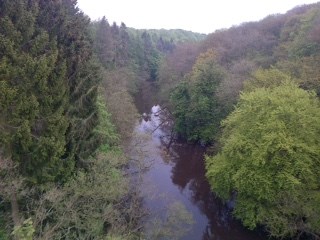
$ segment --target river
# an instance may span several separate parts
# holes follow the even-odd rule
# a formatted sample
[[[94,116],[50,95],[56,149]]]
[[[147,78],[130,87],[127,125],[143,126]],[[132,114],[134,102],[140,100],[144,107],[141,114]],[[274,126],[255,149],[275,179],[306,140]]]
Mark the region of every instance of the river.
[[[243,227],[241,223],[232,217],[228,204],[224,204],[211,191],[205,176],[204,158],[205,148],[198,145],[193,145],[182,142],[174,142],[168,150],[170,122],[163,123],[164,116],[159,105],[153,105],[148,99],[142,98],[146,95],[142,93],[139,97],[136,102],[138,108],[141,113],[145,113],[145,118],[142,117],[135,127],[136,139],[140,144],[141,155],[139,156],[148,168],[142,176],[142,180],[139,187],[142,194],[144,207],[148,209],[150,214],[145,221],[147,236],[148,239],[171,239],[194,240],[208,239],[221,240],[262,240],[267,239],[266,234],[258,231],[250,231]]]

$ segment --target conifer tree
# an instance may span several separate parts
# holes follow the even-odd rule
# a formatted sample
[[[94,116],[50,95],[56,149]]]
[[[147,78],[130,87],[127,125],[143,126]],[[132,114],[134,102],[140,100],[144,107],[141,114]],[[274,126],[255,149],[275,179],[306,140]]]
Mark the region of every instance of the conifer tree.
[[[57,43],[54,38],[50,38],[44,28],[38,28],[36,20],[39,12],[37,2],[15,1],[3,1],[3,7],[1,11],[2,18],[0,19],[1,31],[0,39],[1,43],[1,57],[0,67],[1,97],[0,105],[1,117],[1,142],[4,146],[4,152],[20,164],[22,174],[28,176],[30,181],[34,183],[54,180],[63,173],[64,163],[60,157],[65,153],[65,134],[68,124],[66,115],[67,85],[64,80],[66,69],[64,62],[59,62]]]
[[[0,125],[1,129],[0,140],[2,147],[1,151],[20,164],[20,171],[33,183],[40,183],[50,181],[61,181],[70,175],[76,163],[82,166],[89,155],[93,153],[100,141],[99,137],[93,130],[98,123],[97,104],[97,86],[100,79],[98,68],[93,60],[91,41],[89,37],[89,20],[76,7],[76,1],[67,0],[63,1],[25,0],[1,1],[0,18],[0,51],[1,55],[0,64],[0,114]]]
[[[72,162],[74,158],[79,166],[84,166],[86,158],[94,151],[99,144],[99,136],[95,135],[93,130],[98,123],[97,104],[96,105],[97,95],[97,90],[100,79],[98,68],[93,59],[92,41],[89,32],[89,25],[90,21],[76,6],[76,1],[72,0],[52,1],[40,0],[40,6],[41,10],[38,23],[48,30],[50,37],[57,38],[60,59],[66,62],[66,78],[68,97],[68,106],[66,114],[69,122],[66,137],[66,153],[64,157]]]
[[[114,54],[113,47],[114,42],[112,37],[111,28],[106,18],[104,16],[96,25],[96,30],[94,38],[94,43],[95,51],[100,63],[106,68],[108,69],[112,67],[113,65]]]

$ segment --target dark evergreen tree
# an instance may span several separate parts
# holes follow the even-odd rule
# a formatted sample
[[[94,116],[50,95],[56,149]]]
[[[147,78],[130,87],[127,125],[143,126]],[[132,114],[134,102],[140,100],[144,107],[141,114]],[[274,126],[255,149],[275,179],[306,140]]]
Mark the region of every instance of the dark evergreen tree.
[[[94,38],[94,49],[98,58],[100,63],[107,69],[112,67],[113,65],[113,59],[115,58],[113,48],[113,44],[114,42],[112,37],[111,28],[106,18],[104,17],[97,23],[96,24],[96,30]]]
[[[63,1],[52,1],[2,0],[0,4],[0,26],[0,72],[1,98],[0,108],[1,116],[0,120],[2,152],[20,164],[20,170],[32,183],[40,183],[50,181],[59,181],[69,176],[75,164],[75,159],[79,163],[83,162],[97,147],[100,138],[92,132],[98,122],[96,101],[99,78],[97,68],[93,62],[91,44],[88,33],[89,20],[76,7],[76,1],[67,0]]]
[[[118,59],[120,67],[121,66],[125,66],[129,64],[130,62],[129,60],[132,56],[129,52],[130,37],[128,33],[126,25],[123,23],[121,23],[119,30],[119,45],[118,49],[119,55]]]
[[[0,25],[2,26],[0,31],[1,53],[0,67],[1,97],[0,103],[1,119],[0,123],[1,129],[1,142],[4,147],[3,151],[14,160],[19,162],[21,171],[32,183],[56,180],[60,175],[68,175],[73,164],[60,159],[65,152],[65,134],[69,123],[66,114],[67,92],[67,83],[65,82],[66,70],[65,62],[59,60],[59,54],[56,39],[50,37],[46,30],[37,26],[37,20],[39,8],[35,1],[15,1],[2,1]]]
[[[68,88],[68,108],[66,114],[69,122],[67,131],[66,142],[67,140],[65,159],[73,161],[75,157],[77,164],[83,165],[87,157],[98,147],[99,137],[93,134],[93,130],[98,123],[97,107],[96,104],[98,84],[100,80],[98,69],[93,59],[92,41],[89,32],[89,25],[90,21],[76,6],[76,1],[72,0],[52,1],[40,0],[39,5],[41,9],[37,24],[47,29],[51,38],[57,38],[60,59],[66,62],[67,71],[66,76],[66,80]]]
[[[221,105],[217,93],[218,88],[225,75],[224,71],[216,62],[215,53],[211,50],[209,50],[205,53],[200,55],[190,74],[185,77],[185,81],[181,82],[173,93],[171,99],[174,109],[173,114],[175,118],[175,128],[178,133],[185,138],[191,141],[196,141],[200,140],[205,143],[212,142],[216,137],[220,127],[220,121],[226,116],[225,107]]]
[[[141,36],[143,44],[144,56],[144,64],[143,69],[148,72],[149,72],[149,80],[153,81],[157,79],[158,75],[159,61],[159,54],[155,47],[153,45],[152,38],[151,40],[150,34],[145,31],[144,31]]]

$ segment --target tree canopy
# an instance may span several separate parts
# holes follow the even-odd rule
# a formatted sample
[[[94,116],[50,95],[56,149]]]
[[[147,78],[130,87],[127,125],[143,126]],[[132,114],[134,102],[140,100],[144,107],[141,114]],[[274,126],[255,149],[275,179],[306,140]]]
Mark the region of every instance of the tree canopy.
[[[291,236],[300,233],[319,235],[320,231],[319,215],[320,211],[320,143],[319,139],[320,129],[320,108],[319,101],[313,92],[308,92],[299,88],[293,83],[287,81],[281,85],[270,88],[261,87],[253,91],[242,93],[236,109],[223,122],[222,151],[215,156],[206,157],[207,176],[214,191],[225,200],[236,194],[235,216],[241,219],[245,225],[252,229],[261,224],[266,225],[272,236],[280,237]]]
[[[190,141],[195,141],[200,140],[204,142],[211,142],[214,138],[219,130],[221,120],[224,116],[223,108],[220,104],[217,95],[217,89],[219,85],[224,77],[224,70],[216,63],[214,51],[208,50],[207,52],[199,56],[190,74],[185,77],[185,81],[181,82],[176,88],[172,95],[171,101],[174,108],[175,125],[177,132]]]

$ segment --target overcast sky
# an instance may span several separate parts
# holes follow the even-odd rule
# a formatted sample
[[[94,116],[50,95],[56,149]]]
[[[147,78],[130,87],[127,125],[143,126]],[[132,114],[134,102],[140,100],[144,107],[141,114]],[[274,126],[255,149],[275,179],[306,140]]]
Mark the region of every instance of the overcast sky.
[[[237,25],[243,22],[260,20],[268,15],[278,13],[283,13],[298,5],[313,3],[318,2],[314,0],[236,0],[147,0],[78,0],[78,4],[79,8],[94,20],[104,16],[108,19],[109,23],[117,22],[119,25],[122,21],[129,27],[141,29],[157,29],[161,28],[170,29],[183,29],[203,33],[208,33],[213,32],[218,29],[231,27],[233,25]]]

